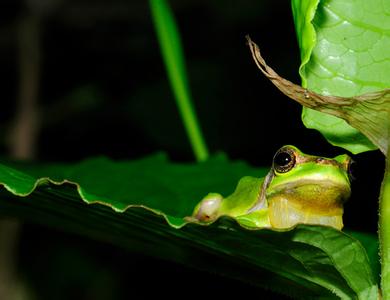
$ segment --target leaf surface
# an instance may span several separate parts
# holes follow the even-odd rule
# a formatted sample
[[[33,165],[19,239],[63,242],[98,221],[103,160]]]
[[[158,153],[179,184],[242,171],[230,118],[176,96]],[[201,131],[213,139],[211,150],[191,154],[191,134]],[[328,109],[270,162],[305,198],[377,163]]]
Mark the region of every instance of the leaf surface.
[[[373,277],[366,252],[359,241],[339,231],[329,227],[300,225],[289,231],[278,231],[267,229],[246,229],[231,218],[222,218],[207,226],[187,222],[183,218],[191,214],[193,208],[204,195],[212,191],[219,192],[226,196],[232,192],[240,177],[245,175],[264,176],[268,170],[253,168],[242,162],[230,162],[222,154],[200,164],[181,164],[169,162],[163,154],[135,161],[113,161],[106,158],[91,159],[72,165],[10,166],[0,165],[0,181],[4,188],[0,190],[0,206],[2,214],[19,216],[43,224],[109,241],[132,250],[179,262],[249,282],[286,294],[302,298],[319,297],[333,297],[373,299],[377,296],[377,287]]]
[[[329,0],[325,1],[313,0],[293,0],[292,5],[298,40],[301,50],[301,62],[300,73],[302,80],[302,86],[322,95],[328,95],[350,97],[383,90],[390,87],[390,54],[388,50],[390,46],[390,20],[388,16],[390,9],[389,2],[380,0],[367,1],[363,0],[348,1]],[[347,149],[353,153],[358,153],[376,148],[376,146],[359,131],[340,118],[304,107],[302,115],[305,126],[319,130],[330,143]],[[388,103],[387,108],[387,118],[389,117],[390,109]]]

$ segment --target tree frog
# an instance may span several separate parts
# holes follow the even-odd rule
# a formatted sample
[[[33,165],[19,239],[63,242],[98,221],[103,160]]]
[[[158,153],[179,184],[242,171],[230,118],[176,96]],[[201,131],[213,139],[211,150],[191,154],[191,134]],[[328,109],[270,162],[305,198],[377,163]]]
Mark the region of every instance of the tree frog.
[[[274,156],[271,169],[264,178],[244,177],[240,180],[233,194],[225,198],[221,194],[211,193],[201,200],[193,212],[192,219],[198,222],[211,222],[222,216],[230,216],[236,218],[238,222],[248,227],[254,227],[289,228],[299,223],[327,225],[341,230],[343,226],[343,204],[349,197],[351,192],[350,185],[350,168],[352,161],[348,155],[340,155],[334,158],[327,158],[304,154],[296,147],[288,145],[279,149]]]

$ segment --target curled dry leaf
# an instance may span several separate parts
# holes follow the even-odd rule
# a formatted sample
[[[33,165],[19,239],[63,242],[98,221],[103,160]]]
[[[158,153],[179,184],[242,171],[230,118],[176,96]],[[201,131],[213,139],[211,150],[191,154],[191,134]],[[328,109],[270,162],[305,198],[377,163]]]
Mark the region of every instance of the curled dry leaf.
[[[344,97],[328,95],[321,95],[295,84],[288,80],[281,77],[270,67],[266,63],[261,55],[259,47],[247,36],[248,44],[256,64],[263,74],[281,91],[287,96],[306,107],[338,117],[343,119],[366,136],[373,143],[386,155],[388,151],[390,135],[390,88],[368,93],[352,97]]]

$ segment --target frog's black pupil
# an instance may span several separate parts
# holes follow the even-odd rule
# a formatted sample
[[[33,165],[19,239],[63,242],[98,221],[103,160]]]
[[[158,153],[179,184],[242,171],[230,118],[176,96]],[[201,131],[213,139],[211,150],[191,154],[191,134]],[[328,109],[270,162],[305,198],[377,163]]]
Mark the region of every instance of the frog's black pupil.
[[[280,152],[282,153],[278,153],[275,158],[274,161],[275,164],[282,167],[285,166],[286,166],[291,162],[292,158],[290,154],[285,152]]]
[[[294,167],[295,163],[295,157],[294,150],[290,148],[284,147],[278,151],[274,157],[273,162],[273,166],[275,171],[281,173],[285,173],[289,171]]]

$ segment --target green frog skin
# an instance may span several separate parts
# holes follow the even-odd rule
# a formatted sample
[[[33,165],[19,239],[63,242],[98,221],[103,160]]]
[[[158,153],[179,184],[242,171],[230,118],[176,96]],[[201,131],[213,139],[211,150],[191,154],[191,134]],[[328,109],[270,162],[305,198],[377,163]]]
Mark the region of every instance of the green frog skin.
[[[267,227],[285,229],[300,223],[307,224],[317,224],[331,226],[341,230],[343,226],[343,204],[349,197],[351,192],[350,185],[349,170],[352,160],[348,155],[340,155],[334,158],[327,158],[304,154],[296,147],[288,145],[279,149],[274,156],[271,169],[265,178],[244,177],[240,180],[233,194],[225,198],[216,193],[211,193],[201,200],[194,210],[192,219],[201,222],[211,222],[222,216],[234,217],[242,224],[249,227]]]

